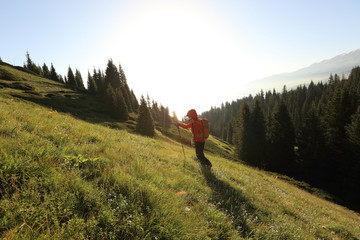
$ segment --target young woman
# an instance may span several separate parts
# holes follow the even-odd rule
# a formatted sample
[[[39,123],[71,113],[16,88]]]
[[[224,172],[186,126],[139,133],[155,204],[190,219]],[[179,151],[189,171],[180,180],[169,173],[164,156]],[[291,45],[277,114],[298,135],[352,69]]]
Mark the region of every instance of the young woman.
[[[186,116],[189,117],[190,121],[188,124],[184,124],[180,122],[177,124],[181,127],[185,129],[189,129],[191,128],[193,136],[192,140],[196,143],[195,144],[196,155],[200,162],[202,166],[203,166],[210,169],[212,166],[211,162],[205,157],[204,152],[205,140],[202,121],[198,117],[197,113],[194,109],[190,109],[192,110],[189,110]]]

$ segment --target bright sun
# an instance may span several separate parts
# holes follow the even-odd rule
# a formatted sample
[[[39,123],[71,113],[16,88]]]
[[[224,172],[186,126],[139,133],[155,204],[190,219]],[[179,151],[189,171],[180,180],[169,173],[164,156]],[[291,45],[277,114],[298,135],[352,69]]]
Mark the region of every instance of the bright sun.
[[[132,80],[130,84],[137,94],[149,94],[152,99],[170,107],[171,111],[175,110],[179,118],[185,114],[189,109],[194,108],[200,111],[208,110],[208,101],[205,107],[201,106],[203,102],[202,96],[206,94],[214,96],[211,104],[216,105],[224,101],[223,99],[216,99],[220,92],[228,91],[226,84],[221,84],[221,80],[234,78],[233,71],[239,63],[237,45],[233,42],[216,14],[211,11],[205,4],[200,5],[193,2],[183,1],[145,1],[133,6],[126,16],[122,16],[121,22],[125,23],[116,29],[118,37],[121,41],[118,48],[127,76]],[[229,71],[221,71],[217,69],[229,69]]]

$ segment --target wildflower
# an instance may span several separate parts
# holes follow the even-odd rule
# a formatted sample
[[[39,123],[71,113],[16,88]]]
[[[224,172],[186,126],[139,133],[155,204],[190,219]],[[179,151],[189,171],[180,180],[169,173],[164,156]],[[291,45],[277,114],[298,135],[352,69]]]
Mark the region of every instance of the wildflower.
[[[186,191],[182,191],[175,193],[178,195],[184,194],[188,194],[188,192]]]

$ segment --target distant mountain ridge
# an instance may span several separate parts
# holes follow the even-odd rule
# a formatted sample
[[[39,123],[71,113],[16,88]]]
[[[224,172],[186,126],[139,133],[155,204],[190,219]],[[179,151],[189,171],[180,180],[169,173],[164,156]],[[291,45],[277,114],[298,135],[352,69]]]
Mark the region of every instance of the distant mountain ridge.
[[[338,74],[340,77],[343,76],[347,77],[353,68],[360,65],[360,49],[338,55],[330,59],[324,60],[293,72],[287,73],[278,74],[256,80],[250,83],[245,87],[248,89],[257,89],[257,93],[262,89],[266,91],[274,89],[280,91],[286,84],[287,89],[291,89],[301,84],[307,84],[312,81],[316,83],[321,81],[326,82],[329,78],[330,74]]]

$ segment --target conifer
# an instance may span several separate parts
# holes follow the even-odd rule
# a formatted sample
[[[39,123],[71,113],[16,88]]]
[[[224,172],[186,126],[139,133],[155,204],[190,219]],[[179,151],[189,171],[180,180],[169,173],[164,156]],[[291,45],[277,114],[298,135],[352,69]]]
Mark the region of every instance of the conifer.
[[[76,82],[74,74],[70,66],[69,65],[67,76],[67,82],[69,86],[73,87],[77,87],[77,82]]]
[[[234,136],[233,141],[235,148],[235,154],[237,158],[238,159],[247,162],[249,161],[249,152],[250,146],[249,148],[250,130],[250,110],[245,100],[242,104],[235,123]]]
[[[75,74],[75,79],[76,85],[79,90],[85,90],[84,84],[82,78],[80,71],[77,68]]]
[[[113,59],[109,59],[108,62],[107,67],[105,73],[105,84],[106,86],[110,83],[113,88],[115,89],[120,87],[121,85],[120,75],[117,69],[112,60]]]
[[[169,128],[171,123],[171,119],[169,113],[169,108],[167,107],[165,107],[161,105],[160,108],[160,122],[161,126],[163,129],[163,130],[167,131]]]
[[[27,61],[25,65],[23,66],[27,69],[35,74],[40,75],[42,74],[42,71],[40,67],[36,66],[36,64],[31,60],[30,55],[27,51],[26,55]]]
[[[51,62],[50,75],[50,79],[55,81],[59,82],[59,78],[57,73],[52,63]]]
[[[90,94],[95,95],[98,91],[98,89],[94,79],[93,76],[90,75],[90,72],[88,72],[88,79],[87,84],[88,90]]]
[[[295,136],[295,132],[291,117],[285,104],[283,100],[281,100],[274,112],[272,118],[270,127],[269,138],[271,149],[271,161],[269,164],[270,170],[278,171],[282,173],[286,173],[293,165],[294,158]]]
[[[266,144],[265,135],[265,121],[263,112],[260,106],[260,103],[258,97],[255,101],[255,105],[253,111],[251,112],[250,119],[250,137],[249,142],[250,140],[249,147],[249,163],[253,165],[254,166],[261,167],[261,169],[264,165],[265,151],[265,142]]]
[[[126,83],[124,84],[122,84],[120,88],[121,91],[127,107],[129,112],[133,112],[133,110],[130,98],[130,92],[129,88]]]
[[[325,176],[324,173],[327,172],[323,170],[327,168],[328,161],[324,160],[326,159],[325,138],[322,126],[321,121],[316,110],[315,104],[313,104],[305,117],[299,132],[298,140],[299,156],[302,162],[303,166],[302,167],[307,170],[301,173],[304,178],[317,184],[319,184]]]
[[[140,99],[139,114],[137,121],[136,127],[136,131],[141,134],[146,136],[153,137],[155,133],[154,130],[154,122],[148,107],[145,99],[143,95],[142,95]]]
[[[101,94],[99,95],[104,95],[106,91],[105,84],[104,76],[103,75],[99,68],[98,71],[94,68],[93,73],[93,78],[97,87],[98,94],[99,93]]]
[[[134,111],[137,112],[138,108],[139,108],[139,104],[135,94],[134,93],[132,89],[131,91],[131,100]]]
[[[351,116],[351,123],[346,126],[346,132],[348,140],[348,141],[352,146],[354,150],[356,150],[357,151],[360,157],[360,106],[359,106],[356,113]]]
[[[231,144],[233,144],[233,131],[234,133],[233,126],[233,121],[229,121],[227,129],[228,129],[227,137],[226,141]]]
[[[153,118],[155,122],[160,122],[160,110],[158,106],[158,103],[157,102],[153,100],[152,102],[151,109],[151,113]],[[151,106],[150,105],[149,103],[150,99],[148,96],[147,106]]]
[[[50,79],[51,73],[50,75],[50,71],[47,65],[44,63],[42,69],[43,77],[46,78]]]
[[[127,84],[127,81],[126,76],[120,63],[119,66],[119,72],[120,80],[121,84]]]
[[[127,121],[129,118],[129,114],[128,109],[121,90],[119,89],[118,88],[115,92],[115,96],[116,98],[114,108],[117,118],[122,121]]]

